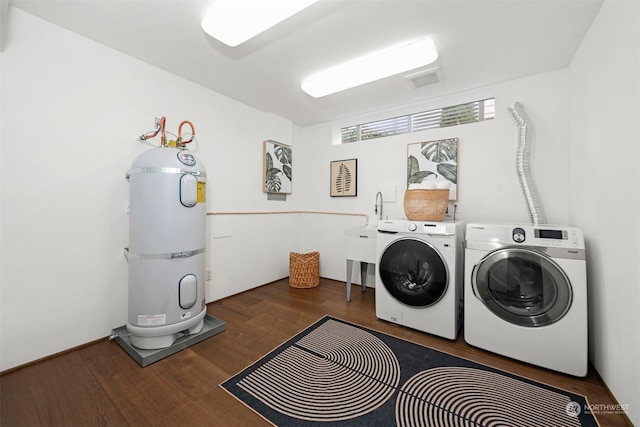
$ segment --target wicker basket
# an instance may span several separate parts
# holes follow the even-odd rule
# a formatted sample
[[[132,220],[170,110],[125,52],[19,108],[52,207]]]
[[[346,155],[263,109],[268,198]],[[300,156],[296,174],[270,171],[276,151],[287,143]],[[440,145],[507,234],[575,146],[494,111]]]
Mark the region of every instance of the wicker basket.
[[[289,281],[290,286],[294,288],[311,288],[316,287],[320,284],[319,273],[319,252],[303,253],[305,254],[290,252]]]
[[[449,195],[449,189],[412,189],[405,192],[404,201],[404,208],[406,216],[409,220],[422,221],[439,221],[443,220],[448,207]]]

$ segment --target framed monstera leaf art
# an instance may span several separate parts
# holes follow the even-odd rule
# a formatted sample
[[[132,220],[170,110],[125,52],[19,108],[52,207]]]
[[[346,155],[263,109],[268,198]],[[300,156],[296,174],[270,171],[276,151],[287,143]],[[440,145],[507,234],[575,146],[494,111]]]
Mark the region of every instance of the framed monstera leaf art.
[[[426,184],[433,184],[431,188],[440,185],[438,188],[450,188],[449,200],[457,200],[458,167],[457,160],[457,151],[458,138],[445,139],[408,144],[407,154],[407,188],[424,186]]]
[[[290,194],[292,191],[292,147],[270,140],[264,141],[263,158],[264,173],[263,180],[263,191],[266,193],[271,193]]]
[[[330,186],[330,197],[353,197],[357,196],[357,159],[350,159],[346,160],[331,161]]]

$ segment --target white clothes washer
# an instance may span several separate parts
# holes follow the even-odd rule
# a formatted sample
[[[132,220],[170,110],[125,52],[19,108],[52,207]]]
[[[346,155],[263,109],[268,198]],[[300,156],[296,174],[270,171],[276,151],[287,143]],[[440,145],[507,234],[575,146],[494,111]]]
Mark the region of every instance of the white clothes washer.
[[[464,339],[469,344],[504,356],[575,376],[586,376],[588,367],[588,335],[586,267],[584,237],[580,229],[562,226],[534,225],[506,225],[469,223],[466,227],[464,298]]]
[[[378,318],[411,328],[450,339],[456,339],[460,324],[463,280],[464,227],[462,223],[452,222],[422,222],[406,220],[387,220],[378,222],[376,287],[375,296],[376,314]]]

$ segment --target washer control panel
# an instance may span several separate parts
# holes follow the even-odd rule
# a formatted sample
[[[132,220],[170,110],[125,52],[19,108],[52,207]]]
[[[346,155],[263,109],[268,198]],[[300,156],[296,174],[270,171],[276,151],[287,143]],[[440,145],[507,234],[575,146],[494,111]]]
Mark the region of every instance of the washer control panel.
[[[435,235],[454,235],[459,225],[453,222],[433,222],[421,221],[399,220],[385,220],[378,223],[378,230],[383,232],[408,233]]]

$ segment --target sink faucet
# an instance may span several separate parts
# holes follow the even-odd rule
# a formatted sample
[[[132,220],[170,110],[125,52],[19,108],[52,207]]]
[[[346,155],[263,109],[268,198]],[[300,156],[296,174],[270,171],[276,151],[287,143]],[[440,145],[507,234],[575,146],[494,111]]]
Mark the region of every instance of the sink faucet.
[[[383,201],[382,198],[382,194],[381,192],[377,192],[376,196],[375,213],[378,214],[379,214],[379,219],[382,220],[383,218],[382,205]],[[379,208],[379,212],[378,209],[378,198],[380,201]]]

